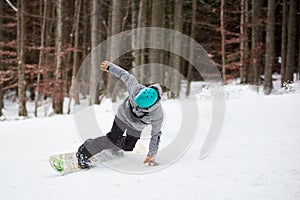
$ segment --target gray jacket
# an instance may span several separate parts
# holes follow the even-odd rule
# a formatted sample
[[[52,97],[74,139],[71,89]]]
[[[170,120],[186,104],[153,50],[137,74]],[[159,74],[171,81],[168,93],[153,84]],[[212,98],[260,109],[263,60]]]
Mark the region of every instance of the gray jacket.
[[[142,131],[146,126],[151,124],[152,126],[151,136],[148,155],[155,156],[157,153],[159,146],[160,138],[161,134],[161,130],[163,119],[163,112],[162,107],[160,101],[162,94],[162,90],[159,84],[156,84],[149,86],[154,88],[158,91],[159,95],[159,99],[154,105],[149,108],[145,109],[139,108],[133,98],[138,94],[141,89],[145,88],[145,86],[139,83],[136,78],[125,70],[118,66],[110,62],[108,66],[108,71],[114,75],[122,80],[125,84],[127,88],[129,95],[119,107],[116,115],[118,119],[119,119],[131,128],[138,131]]]

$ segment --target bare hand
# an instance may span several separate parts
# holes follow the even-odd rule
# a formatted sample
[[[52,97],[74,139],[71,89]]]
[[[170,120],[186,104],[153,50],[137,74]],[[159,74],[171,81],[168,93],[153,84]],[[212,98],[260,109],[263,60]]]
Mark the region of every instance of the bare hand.
[[[143,163],[146,164],[147,162],[150,167],[151,165],[154,166],[158,165],[158,164],[155,160],[153,156],[147,156]]]
[[[107,61],[103,61],[100,66],[100,69],[104,71],[108,71],[107,68],[108,68],[108,64],[111,62]]]

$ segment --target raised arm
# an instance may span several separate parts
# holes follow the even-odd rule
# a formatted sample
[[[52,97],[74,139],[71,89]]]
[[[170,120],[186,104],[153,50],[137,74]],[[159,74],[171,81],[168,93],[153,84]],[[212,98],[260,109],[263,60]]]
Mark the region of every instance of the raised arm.
[[[137,89],[140,84],[139,83],[135,77],[127,71],[115,64],[108,61],[104,61],[100,66],[101,70],[110,72],[110,73],[119,78],[124,82],[130,95],[136,92],[135,90]]]

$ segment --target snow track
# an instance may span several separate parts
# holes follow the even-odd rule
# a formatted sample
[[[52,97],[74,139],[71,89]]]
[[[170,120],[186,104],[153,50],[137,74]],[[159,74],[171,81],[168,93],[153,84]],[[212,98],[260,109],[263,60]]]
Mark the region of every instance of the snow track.
[[[63,176],[57,175],[49,165],[48,160],[49,156],[56,153],[74,151],[81,143],[75,130],[72,117],[67,115],[44,118],[38,118],[15,121],[8,121],[0,122],[0,199],[6,200],[17,199],[31,200],[36,199],[136,199],[150,200],[155,199],[224,200],[252,199],[259,200],[300,200],[300,131],[299,127],[300,99],[300,94],[278,95],[265,96],[252,94],[247,96],[227,100],[226,117],[223,131],[223,135],[216,148],[209,157],[203,160],[199,160],[200,148],[210,120],[210,103],[206,100],[199,100],[201,129],[197,138],[192,146],[184,156],[169,167],[155,173],[136,175],[118,172],[101,165],[90,170]],[[167,101],[163,104],[167,117],[163,131],[162,148],[167,145],[174,136],[172,134],[174,127],[167,125],[179,119],[174,118],[177,107],[173,101]],[[104,111],[99,108],[98,117],[107,119],[107,123],[103,130],[108,130],[112,122],[112,117],[109,111]],[[135,164],[142,165],[142,159]]]

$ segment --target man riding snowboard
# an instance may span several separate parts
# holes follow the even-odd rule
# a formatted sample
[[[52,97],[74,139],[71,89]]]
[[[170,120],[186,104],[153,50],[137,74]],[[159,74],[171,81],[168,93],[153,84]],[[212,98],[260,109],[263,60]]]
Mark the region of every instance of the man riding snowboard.
[[[105,149],[132,151],[141,135],[142,130],[148,125],[152,125],[151,137],[149,147],[149,151],[145,160],[144,163],[148,163],[148,165],[158,165],[154,158],[158,151],[161,133],[161,129],[163,120],[163,113],[160,101],[162,93],[162,90],[159,84],[155,84],[147,87],[139,83],[135,77],[120,67],[108,61],[104,61],[100,66],[101,70],[112,73],[115,76],[121,79],[126,85],[129,95],[119,107],[112,126],[111,131],[104,136],[101,136],[94,139],[88,139],[80,146],[76,154],[80,168],[90,168],[91,166],[90,158]],[[126,130],[126,136],[122,135]]]

